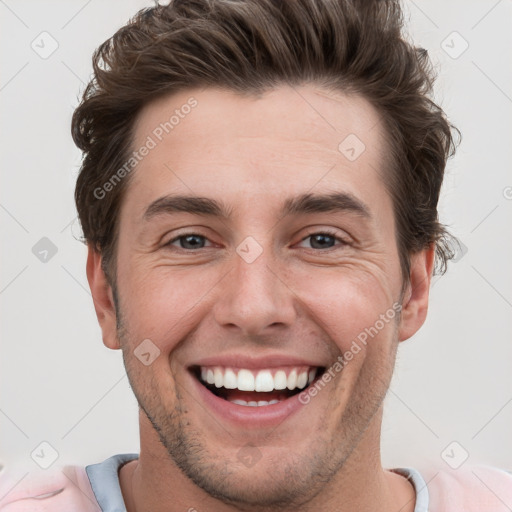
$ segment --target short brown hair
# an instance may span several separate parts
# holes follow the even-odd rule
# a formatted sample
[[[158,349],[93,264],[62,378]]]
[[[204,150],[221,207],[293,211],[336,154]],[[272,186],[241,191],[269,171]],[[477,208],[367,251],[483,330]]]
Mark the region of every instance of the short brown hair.
[[[438,221],[437,205],[447,159],[455,150],[452,129],[441,108],[430,99],[434,78],[427,52],[408,43],[402,35],[403,17],[399,0],[172,0],[169,5],[143,9],[96,50],[93,57],[94,73],[72,118],[72,137],[84,155],[75,190],[75,199],[85,240],[101,253],[107,277],[115,284],[115,258],[119,211],[129,180],[129,175],[100,200],[95,193],[124,165],[130,154],[135,120],[142,107],[155,98],[195,87],[220,87],[242,94],[258,94],[282,84],[294,85],[314,83],[332,90],[361,95],[377,109],[386,131],[391,168],[383,180],[393,200],[397,232],[397,243],[404,280],[409,278],[410,254],[436,244],[436,269],[444,273],[448,260],[453,256],[447,231]]]

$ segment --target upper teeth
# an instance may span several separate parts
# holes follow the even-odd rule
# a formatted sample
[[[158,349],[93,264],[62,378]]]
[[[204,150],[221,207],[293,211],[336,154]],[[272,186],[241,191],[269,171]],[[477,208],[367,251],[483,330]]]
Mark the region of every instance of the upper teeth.
[[[231,368],[215,367],[201,367],[201,378],[204,382],[214,385],[218,388],[223,387],[227,389],[237,389],[241,391],[251,391],[266,392],[277,390],[304,388],[313,381],[316,375],[317,368],[295,368],[286,370],[274,370],[266,369],[255,371],[244,369],[240,369],[236,370]]]

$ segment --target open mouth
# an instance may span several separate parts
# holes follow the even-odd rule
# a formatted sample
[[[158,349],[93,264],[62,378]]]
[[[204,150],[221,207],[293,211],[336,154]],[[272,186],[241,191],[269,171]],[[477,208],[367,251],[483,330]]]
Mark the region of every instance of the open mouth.
[[[325,367],[289,367],[262,369],[258,370],[215,366],[194,366],[190,369],[195,378],[212,393],[218,397],[237,405],[257,407],[270,406],[284,401],[298,394],[319,379],[326,369]]]

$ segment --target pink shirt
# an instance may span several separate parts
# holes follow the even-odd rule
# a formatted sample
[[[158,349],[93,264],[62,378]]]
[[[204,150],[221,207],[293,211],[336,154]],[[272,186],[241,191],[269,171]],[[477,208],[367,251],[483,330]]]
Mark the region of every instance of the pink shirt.
[[[123,464],[138,457],[138,454],[120,454],[109,458],[103,462],[85,467],[69,466],[43,471],[33,471],[12,475],[1,475],[0,480],[0,512],[126,512],[119,483],[118,472]],[[457,470],[434,468],[420,472],[412,468],[397,468],[392,470],[408,478],[416,490],[416,503],[414,512],[512,512],[512,473],[488,466],[481,465],[469,466],[465,465]]]

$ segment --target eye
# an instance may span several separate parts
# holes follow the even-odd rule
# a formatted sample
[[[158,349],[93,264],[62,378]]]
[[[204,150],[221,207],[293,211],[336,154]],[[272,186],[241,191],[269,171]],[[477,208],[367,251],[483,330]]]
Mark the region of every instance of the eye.
[[[338,236],[336,232],[324,231],[323,232],[313,233],[302,239],[301,244],[310,239],[311,248],[323,250],[334,248],[336,246],[336,242],[340,242],[337,244],[343,246],[349,245],[346,241]],[[209,240],[205,236],[194,233],[188,233],[179,236],[166,243],[165,246],[174,247],[185,250],[192,250],[208,247],[206,244]]]
[[[166,246],[173,246],[177,241],[179,244],[179,248],[186,250],[200,249],[205,247],[205,243],[208,239],[204,236],[193,233],[188,234],[180,235],[167,243]]]
[[[342,247],[349,244],[343,239],[339,237],[336,233],[325,231],[326,232],[313,233],[304,238],[301,242],[304,242],[311,239],[311,247],[314,249],[318,249],[322,250],[329,249],[335,247],[336,241],[340,242]]]

